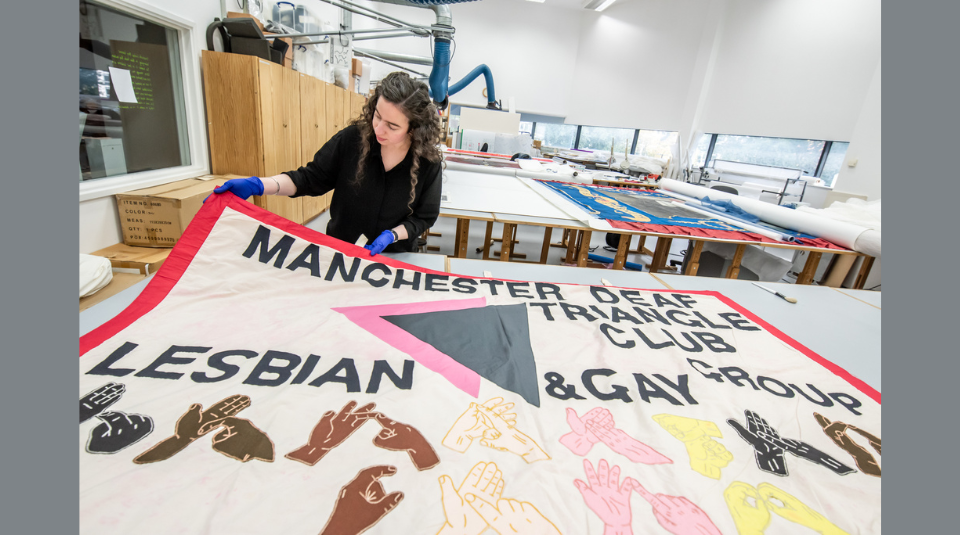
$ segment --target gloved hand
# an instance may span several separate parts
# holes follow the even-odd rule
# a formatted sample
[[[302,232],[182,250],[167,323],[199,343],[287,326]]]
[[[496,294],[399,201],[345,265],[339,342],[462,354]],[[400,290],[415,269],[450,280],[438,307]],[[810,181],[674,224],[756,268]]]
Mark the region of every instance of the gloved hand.
[[[214,189],[214,194],[220,194],[229,191],[233,193],[242,199],[246,200],[252,195],[262,195],[264,191],[264,186],[261,180],[257,177],[253,176],[248,178],[234,179],[229,180],[221,186]],[[208,195],[204,202],[210,197]]]
[[[371,243],[363,247],[371,252],[370,255],[374,256],[381,253],[386,247],[395,241],[393,231],[389,229],[384,231]]]

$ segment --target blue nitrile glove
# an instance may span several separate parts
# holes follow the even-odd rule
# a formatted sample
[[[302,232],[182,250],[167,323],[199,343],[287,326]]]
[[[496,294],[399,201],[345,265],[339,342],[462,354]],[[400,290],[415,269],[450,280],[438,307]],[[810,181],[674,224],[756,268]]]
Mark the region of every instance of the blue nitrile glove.
[[[220,194],[229,191],[242,199],[246,200],[252,195],[262,195],[264,191],[264,186],[261,180],[257,177],[253,176],[248,178],[234,179],[229,180],[219,187],[214,189],[214,194]],[[203,200],[205,203],[208,197]]]
[[[371,243],[363,247],[370,251],[370,255],[373,256],[380,254],[386,247],[395,241],[394,236],[394,232],[389,229],[384,231]]]

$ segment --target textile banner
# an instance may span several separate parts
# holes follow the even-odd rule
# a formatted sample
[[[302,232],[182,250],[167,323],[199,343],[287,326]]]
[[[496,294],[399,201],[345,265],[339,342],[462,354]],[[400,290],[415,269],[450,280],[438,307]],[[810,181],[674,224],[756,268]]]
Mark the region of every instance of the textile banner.
[[[628,230],[684,236],[733,240],[762,243],[780,243],[775,240],[724,221],[706,216],[702,213],[684,207],[683,202],[675,198],[655,191],[607,186],[573,184],[541,180],[540,182],[572,202],[594,217],[606,220],[612,227]],[[761,221],[754,224],[791,237],[796,245],[841,250],[847,249],[822,238],[771,225]]]
[[[699,534],[772,533],[880,533],[881,394],[719,294],[526,282],[459,276],[406,265],[294,224],[226,193],[207,201],[152,281],[126,311],[80,339],[79,379],[80,531],[84,533],[215,533],[354,534],[363,533],[534,534],[645,533]]]

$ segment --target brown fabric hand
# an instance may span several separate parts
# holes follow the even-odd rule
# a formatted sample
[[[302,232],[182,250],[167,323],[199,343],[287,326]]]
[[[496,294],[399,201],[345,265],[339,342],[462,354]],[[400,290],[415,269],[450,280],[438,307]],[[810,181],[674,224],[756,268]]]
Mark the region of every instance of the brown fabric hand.
[[[214,403],[207,411],[202,411],[202,404],[193,403],[176,424],[174,435],[163,440],[133,460],[135,464],[144,464],[166,460],[185,448],[195,440],[219,427],[227,417],[233,416],[251,405],[251,399],[245,395],[233,395]]]
[[[285,455],[285,457],[313,466],[332,449],[339,445],[358,429],[365,421],[374,415],[375,403],[370,403],[355,410],[358,402],[350,401],[338,412],[326,411],[312,431],[307,444]]]
[[[319,535],[357,535],[369,529],[400,503],[404,496],[402,492],[386,493],[379,479],[397,473],[394,466],[379,465],[362,469],[356,477],[341,489],[332,513]]]
[[[234,417],[228,417],[223,421],[221,430],[214,435],[212,442],[213,449],[227,456],[243,462],[253,459],[257,459],[267,462],[274,462],[274,445],[267,435],[248,420]]]
[[[421,471],[429,469],[437,465],[440,461],[434,449],[418,430],[410,426],[391,419],[382,413],[377,412],[373,415],[383,429],[373,440],[374,444],[382,448],[395,451],[406,451],[417,469]]]
[[[822,427],[824,432],[834,443],[853,457],[856,465],[863,473],[876,477],[881,477],[881,467],[871,453],[865,448],[853,441],[847,434],[847,430],[855,431],[865,437],[873,448],[879,453],[881,452],[881,442],[879,438],[852,425],[839,421],[831,421],[821,414],[814,412],[813,414],[818,423]]]

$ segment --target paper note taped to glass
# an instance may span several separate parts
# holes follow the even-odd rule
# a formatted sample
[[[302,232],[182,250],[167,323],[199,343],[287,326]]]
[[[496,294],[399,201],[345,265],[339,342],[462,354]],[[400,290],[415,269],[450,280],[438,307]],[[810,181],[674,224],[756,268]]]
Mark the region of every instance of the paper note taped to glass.
[[[84,533],[280,533],[288,534],[431,533],[671,533],[676,535],[728,533],[880,533],[881,394],[718,293],[660,291],[473,278],[422,269],[382,257],[287,221],[229,194],[211,196],[142,294],[124,312],[80,339],[79,380],[80,531]]]

